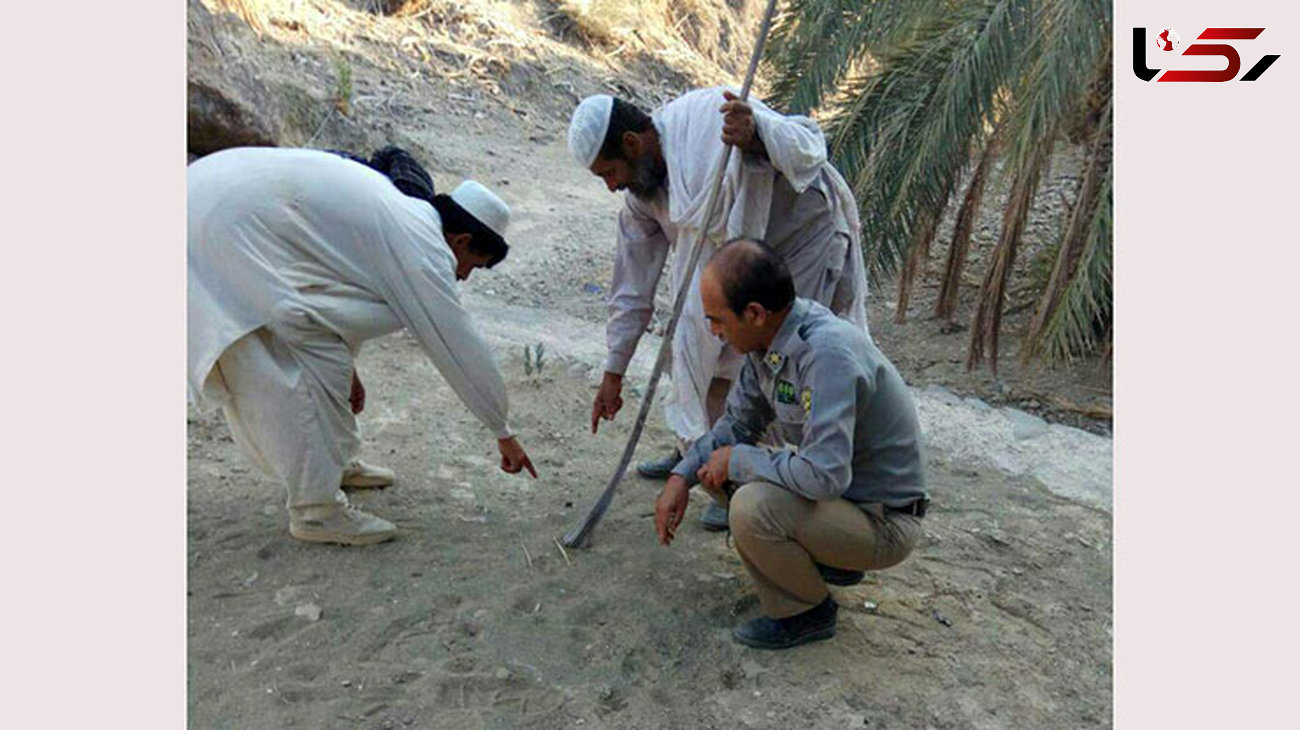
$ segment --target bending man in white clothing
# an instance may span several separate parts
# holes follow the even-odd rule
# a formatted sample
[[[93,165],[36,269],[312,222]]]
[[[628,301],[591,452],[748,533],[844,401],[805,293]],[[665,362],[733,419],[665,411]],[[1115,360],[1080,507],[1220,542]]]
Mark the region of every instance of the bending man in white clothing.
[[[669,253],[673,249],[672,297],[685,285],[691,288],[672,344],[671,389],[666,405],[667,424],[678,435],[678,449],[664,459],[638,464],[638,472],[649,478],[666,478],[691,444],[706,433],[721,413],[727,392],[738,373],[743,358],[709,332],[698,290],[699,273],[721,243],[741,237],[765,242],[783,259],[793,276],[797,295],[823,304],[835,314],[866,329],[867,280],[861,252],[857,206],[849,187],[828,160],[824,136],[816,123],[807,117],[780,115],[757,100],[743,101],[722,87],[691,91],[648,115],[627,102],[605,95],[589,96],[574,110],[569,133],[569,149],[578,163],[603,180],[611,192],[628,190],[618,221],[617,250],[609,296],[606,372],[593,404],[592,431],[600,419],[611,420],[621,407],[622,376],[653,313],[655,291]],[[706,198],[727,144],[736,146],[724,178],[714,218],[704,222]],[[684,272],[690,244],[703,229],[707,238],[696,271]],[[726,529],[726,512],[715,503],[701,517],[706,529]]]
[[[322,151],[272,148],[243,148],[223,151],[197,160],[188,167],[188,376],[190,400],[199,406],[221,405],[236,441],[252,460],[287,485],[291,535],[305,541],[364,545],[393,538],[396,526],[351,506],[339,486],[376,486],[392,482],[392,472],[360,462],[354,413],[365,399],[352,364],[363,341],[406,327],[462,401],[497,438],[504,472],[536,471],[507,424],[507,390],[494,358],[459,301],[454,281],[467,279],[475,268],[491,268],[509,251],[503,237],[510,216],[506,204],[480,184],[467,180],[449,196],[439,195],[431,202],[405,195],[384,175],[356,162]]]

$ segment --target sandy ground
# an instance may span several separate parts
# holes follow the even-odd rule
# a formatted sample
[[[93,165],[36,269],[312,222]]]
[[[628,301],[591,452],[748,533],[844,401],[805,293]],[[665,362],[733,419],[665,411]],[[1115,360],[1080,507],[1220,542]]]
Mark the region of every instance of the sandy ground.
[[[252,468],[235,447],[219,414],[188,414],[188,697],[190,725],[197,728],[608,727],[1024,728],[1109,727],[1111,710],[1111,445],[1106,424],[1078,423],[1104,435],[1085,432],[1027,393],[1059,394],[1073,403],[1109,403],[1109,374],[1103,370],[1025,372],[1005,366],[1002,380],[960,371],[965,334],[941,335],[924,314],[932,288],[922,279],[908,325],[892,324],[893,284],[880,285],[870,304],[873,334],[914,386],[925,434],[933,505],[924,543],[908,561],[853,588],[833,590],[842,610],[835,640],[770,654],[733,644],[729,628],[757,611],[746,574],[723,537],[698,527],[699,496],[675,545],[663,549],[654,540],[651,511],[658,484],[629,476],[588,550],[562,553],[554,541],[576,523],[608,479],[624,443],[658,339],[647,335],[633,364],[624,414],[594,437],[589,432],[590,403],[603,358],[603,299],[613,262],[613,220],[620,200],[569,161],[559,112],[536,107],[525,117],[494,101],[473,101],[437,79],[393,81],[419,115],[390,120],[361,102],[382,76],[358,62],[355,118],[320,128],[319,147],[386,138],[419,150],[444,191],[469,175],[498,189],[514,209],[510,259],[464,285],[464,298],[497,353],[512,393],[512,420],[542,475],[535,481],[503,474],[495,468],[495,443],[452,394],[410,337],[399,334],[368,344],[357,365],[368,390],[363,457],[396,469],[399,484],[382,492],[356,492],[353,499],[402,528],[396,542],[363,548],[305,545],[288,537],[283,488]],[[638,454],[655,457],[672,445],[657,406]],[[523,373],[523,346],[540,342],[549,354],[541,376]],[[327,63],[300,63],[300,78],[328,89]],[[263,62],[287,51],[265,43]],[[1048,416],[1047,423],[1009,405]]]
[[[357,501],[401,526],[397,542],[362,549],[299,544],[286,533],[282,489],[246,466],[219,417],[197,416],[190,423],[189,598],[190,723],[195,727],[761,727],[1079,727],[1108,725],[1110,712],[1110,521],[1107,512],[1051,494],[1038,480],[971,465],[932,448],[928,465],[936,507],[926,521],[926,543],[906,563],[834,594],[842,609],[838,636],[830,642],[773,654],[732,644],[728,629],[757,610],[743,570],[722,536],[698,527],[699,497],[675,546],[656,546],[650,516],[657,485],[630,476],[589,550],[562,553],[553,540],[572,525],[606,480],[626,430],[612,427],[593,437],[584,429],[591,389],[582,368],[555,363],[540,376],[525,377],[519,357],[506,362],[519,426],[543,476],[534,482],[494,470],[492,444],[406,337],[393,337],[370,348],[360,361],[371,395],[365,418],[365,456],[399,471],[399,483],[387,491],[355,494]],[[671,439],[657,423],[649,429],[643,453],[668,446]]]
[[[492,439],[458,402],[410,338],[399,334],[369,344],[357,364],[370,394],[363,422],[366,458],[398,470],[396,487],[354,497],[365,507],[399,524],[399,540],[367,549],[303,545],[287,536],[282,488],[247,465],[218,414],[191,413],[189,427],[189,712],[193,727],[779,727],[971,728],[1109,726],[1111,705],[1110,441],[1074,428],[1042,424],[932,386],[916,390],[927,439],[933,508],[924,545],[904,564],[834,594],[841,605],[840,633],[833,641],[780,653],[757,652],[731,643],[729,627],[757,611],[743,569],[722,536],[698,528],[699,498],[680,539],[671,549],[656,545],[650,515],[657,484],[629,476],[589,550],[562,554],[553,539],[571,527],[605,484],[626,435],[637,401],[595,437],[588,433],[589,407],[602,354],[600,294],[583,288],[607,283],[612,254],[608,233],[617,199],[561,163],[563,148],[553,141],[526,155],[509,139],[496,141],[500,154],[485,157],[480,179],[513,179],[506,192],[516,209],[515,252],[501,270],[473,278],[464,295],[500,356],[512,393],[513,420],[542,475],[536,482],[496,471]],[[551,354],[541,376],[523,374],[522,345],[540,341]],[[657,408],[639,453],[653,456],[671,445]],[[638,354],[629,388],[642,388],[657,339],[649,336]],[[513,184],[551,171],[548,187]]]

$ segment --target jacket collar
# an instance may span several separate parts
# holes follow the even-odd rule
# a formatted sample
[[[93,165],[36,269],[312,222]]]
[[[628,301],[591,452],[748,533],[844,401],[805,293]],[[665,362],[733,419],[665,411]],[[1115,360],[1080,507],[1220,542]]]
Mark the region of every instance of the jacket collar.
[[[797,332],[805,317],[809,308],[808,301],[801,298],[796,298],[790,311],[762,359],[773,375],[779,372],[787,359],[787,354],[797,342],[798,337]]]

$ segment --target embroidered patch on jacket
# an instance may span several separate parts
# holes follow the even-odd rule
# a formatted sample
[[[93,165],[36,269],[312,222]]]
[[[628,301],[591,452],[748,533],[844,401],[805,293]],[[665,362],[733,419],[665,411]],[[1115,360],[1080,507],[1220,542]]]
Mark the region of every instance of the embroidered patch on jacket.
[[[781,362],[781,357],[780,353],[776,352],[770,352],[767,357],[767,361],[771,367],[775,367],[779,366]]]
[[[796,389],[793,383],[785,380],[778,380],[776,388],[776,399],[778,403],[787,404],[792,404],[796,402]]]
[[[805,387],[800,394],[800,401],[805,413],[809,415],[812,403],[812,393],[810,387]]]

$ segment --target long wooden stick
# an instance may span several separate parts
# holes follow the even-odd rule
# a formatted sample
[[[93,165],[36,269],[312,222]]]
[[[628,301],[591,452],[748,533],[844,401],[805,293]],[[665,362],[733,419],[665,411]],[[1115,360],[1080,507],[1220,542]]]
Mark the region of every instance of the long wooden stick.
[[[729,162],[732,146],[727,144],[719,167],[714,173],[714,179],[706,203],[702,227],[696,233],[683,279],[683,285],[677,293],[672,314],[664,334],[658,355],[632,431],[617,468],[598,499],[581,523],[564,537],[564,545],[575,548],[585,548],[590,546],[592,532],[607,510],[621,480],[625,474],[643,430],[661,375],[668,361],[672,341],[705,240],[705,234],[714,214],[723,178]],[[747,99],[766,40],[777,0],[769,0],[740,95],[742,102]]]

